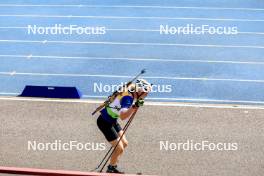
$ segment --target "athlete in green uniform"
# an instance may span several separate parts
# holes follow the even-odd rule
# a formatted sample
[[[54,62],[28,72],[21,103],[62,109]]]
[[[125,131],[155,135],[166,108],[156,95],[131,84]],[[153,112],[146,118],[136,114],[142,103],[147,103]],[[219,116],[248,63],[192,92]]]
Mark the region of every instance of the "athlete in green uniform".
[[[129,87],[123,92],[115,98],[113,102],[108,105],[108,106],[101,110],[101,113],[97,120],[97,124],[100,130],[104,135],[107,140],[113,147],[117,145],[117,146],[110,160],[107,170],[108,173],[124,173],[117,169],[117,165],[119,157],[121,156],[125,149],[128,145],[128,142],[124,134],[119,144],[118,142],[123,133],[123,131],[117,120],[119,119],[124,120],[130,118],[133,113],[141,106],[144,104],[144,99],[148,94],[151,90],[151,84],[146,81],[142,79],[138,79],[135,84]]]

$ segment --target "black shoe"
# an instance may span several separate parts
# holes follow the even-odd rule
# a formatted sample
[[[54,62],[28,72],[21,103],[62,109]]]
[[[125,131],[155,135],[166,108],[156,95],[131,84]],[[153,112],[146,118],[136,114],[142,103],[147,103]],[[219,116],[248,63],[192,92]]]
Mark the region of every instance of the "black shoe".
[[[109,173],[113,173],[124,174],[124,172],[118,170],[117,167],[118,166],[113,166],[109,165],[107,171],[105,172]]]

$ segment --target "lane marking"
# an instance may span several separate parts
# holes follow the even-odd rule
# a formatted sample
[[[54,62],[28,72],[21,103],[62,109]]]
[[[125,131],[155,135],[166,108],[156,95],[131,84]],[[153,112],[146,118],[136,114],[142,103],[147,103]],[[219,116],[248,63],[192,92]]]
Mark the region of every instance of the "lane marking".
[[[205,102],[217,103],[221,103],[244,104],[263,104],[264,106],[264,101],[254,101],[236,100],[229,100],[211,99],[201,99],[183,98],[173,98],[155,97],[148,97],[145,99],[150,100],[158,100],[175,101],[192,102],[200,102],[207,103]],[[84,95],[82,96],[86,98],[90,98],[95,99],[95,98],[99,99],[105,99],[108,97],[106,96],[100,96],[88,95]],[[163,103],[171,103],[169,102],[160,102]]]
[[[18,72],[12,71],[14,72],[0,72],[0,75],[6,75],[13,76],[17,75],[28,76],[51,76],[70,77],[90,77],[109,78],[132,78],[132,76],[116,75],[108,75],[90,74],[70,74],[64,73],[66,74],[60,73],[36,73],[22,72]],[[201,81],[219,81],[238,82],[257,83],[264,83],[264,80],[259,80],[241,79],[236,79],[222,78],[218,78],[200,77],[196,77],[198,78],[192,77],[174,77],[156,76],[144,76],[144,78],[149,79],[156,79],[175,80],[182,80]]]
[[[7,92],[0,92],[0,95],[15,95],[15,96],[19,95],[19,93],[15,93],[9,92],[11,93]]]
[[[207,6],[209,7],[203,6],[157,6],[159,5],[154,6],[150,6],[134,5],[89,5],[77,4],[73,5],[69,4],[54,4],[50,5],[46,4],[0,4],[0,7],[74,7],[83,8],[81,7],[90,8],[141,8],[160,9],[188,9],[207,10],[232,10],[251,11],[264,11],[264,9],[260,8],[251,8],[243,7],[239,8],[233,7],[213,7]]]
[[[28,14],[1,14],[0,17],[20,17],[39,18],[80,18],[99,19],[133,19],[152,20],[189,20],[208,21],[229,21],[248,22],[264,22],[264,19],[246,19],[226,18],[206,18],[186,17],[169,17],[149,16],[93,16],[73,15],[48,15]]]
[[[9,73],[11,74],[9,75],[14,76],[16,73],[16,71],[14,71]]]
[[[187,47],[200,47],[219,48],[241,48],[260,49],[264,49],[264,46],[260,46],[244,45],[223,45],[203,44],[193,44],[173,43],[147,43],[141,42],[143,43],[135,42],[115,42],[95,41],[53,41],[55,40],[51,41],[46,40],[42,41],[38,40],[0,40],[0,42],[7,43],[39,43],[46,44],[44,43],[59,44],[85,44],[104,45],[133,45],[152,46],[168,46]]]
[[[160,32],[160,30],[156,29],[145,29],[129,28],[106,28],[106,31],[116,31],[120,32],[118,31],[133,32]],[[238,32],[238,34],[254,35],[264,35],[264,32],[248,32],[244,31],[246,32]],[[0,29],[28,29],[28,27],[15,27],[15,26],[13,27],[9,26],[11,27],[5,26],[0,26]]]
[[[132,29],[134,28],[129,29],[123,28],[107,28],[106,31],[125,31],[140,32],[160,32],[160,30],[156,29],[138,29],[136,28]],[[238,34],[242,34],[253,35],[264,35],[264,32],[250,32],[244,31],[246,32],[238,32]],[[204,34],[208,34],[210,33],[206,33]],[[23,27],[26,28],[28,27]]]
[[[251,35],[264,35],[264,32],[238,32],[238,34],[242,34]]]
[[[233,103],[242,104],[263,104],[264,106],[264,102],[262,101],[253,101],[237,100],[225,100],[209,99],[199,99],[183,98],[161,98],[163,97],[157,98],[151,98],[151,97],[147,99],[152,100],[164,100],[175,101],[179,101],[196,102],[202,102],[207,103],[205,102],[220,103],[230,103],[235,104]]]
[[[208,60],[188,59],[172,59],[152,58],[130,58],[106,57],[84,57],[78,56],[80,57],[74,56],[54,56],[46,55],[48,56],[42,55],[35,55],[29,54],[31,55],[0,55],[0,57],[7,57],[11,59],[20,58],[32,59],[33,58],[53,59],[70,59],[77,60],[75,59],[86,60],[113,60],[132,61],[138,61],[165,62],[178,62],[197,63],[211,63],[228,64],[232,64],[259,65],[264,65],[264,62],[254,61],[235,61],[225,60],[221,61],[215,60]],[[262,59],[254,59],[257,60],[264,60]]]
[[[169,102],[152,102],[147,101],[146,104],[146,105],[151,106],[157,106],[176,107],[189,107],[206,108],[210,108],[229,109],[256,109],[256,110],[260,109],[264,109],[264,106],[260,105],[247,105],[227,104],[212,104],[192,103],[183,103],[175,102],[177,103]],[[98,104],[103,102],[102,100],[98,100],[90,99],[92,100],[84,99],[75,100],[73,99],[58,99],[38,98],[34,98],[14,97],[0,97],[0,100],[13,101],[20,101],[39,102],[46,102],[65,103],[75,103],[94,104]],[[260,103],[263,104],[263,102]]]

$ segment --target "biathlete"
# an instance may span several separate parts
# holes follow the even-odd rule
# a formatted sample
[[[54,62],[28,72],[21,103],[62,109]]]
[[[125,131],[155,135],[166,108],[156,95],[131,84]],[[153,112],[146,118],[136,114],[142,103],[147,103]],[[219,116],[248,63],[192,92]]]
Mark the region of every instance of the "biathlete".
[[[97,120],[98,127],[105,137],[106,139],[113,147],[117,145],[117,146],[110,159],[110,162],[107,168],[107,173],[120,173],[120,174],[124,173],[117,168],[117,164],[120,157],[124,151],[124,149],[128,146],[128,142],[125,135],[122,135],[123,131],[118,121],[119,117],[122,120],[129,119],[134,112],[141,106],[144,104],[144,99],[148,94],[151,90],[151,84],[146,81],[147,80],[142,79],[138,79],[135,84],[133,84],[129,87],[125,89],[125,91],[121,93],[115,98],[113,102],[100,111],[100,115]],[[120,142],[118,143],[121,136],[122,138]]]

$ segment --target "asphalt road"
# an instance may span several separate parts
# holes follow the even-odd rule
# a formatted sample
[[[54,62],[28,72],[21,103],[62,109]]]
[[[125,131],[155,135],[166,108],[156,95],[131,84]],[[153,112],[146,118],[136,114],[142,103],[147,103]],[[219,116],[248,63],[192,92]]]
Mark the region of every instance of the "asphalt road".
[[[258,109],[240,109],[222,108],[190,107],[177,107],[153,106],[149,105],[143,107],[138,113],[135,119],[129,129],[127,135],[129,142],[129,146],[126,151],[120,162],[120,167],[124,169],[127,173],[134,173],[141,172],[145,174],[149,174],[167,176],[199,176],[210,175],[214,176],[218,175],[225,176],[258,176],[264,174],[264,121],[263,116],[264,110]],[[97,165],[104,155],[109,146],[104,151],[104,144],[100,147],[96,146],[97,142],[98,144],[107,142],[97,128],[96,123],[96,119],[90,115],[98,104],[82,103],[49,102],[14,101],[1,100],[0,105],[1,136],[0,145],[0,166],[32,167],[36,168],[57,169],[89,171]],[[32,148],[28,151],[28,141],[40,143],[54,143],[56,140],[65,143],[71,141],[76,141],[84,144],[88,143],[94,146],[93,150],[86,150],[78,151],[74,149],[70,151],[63,151],[41,150],[33,151]],[[179,150],[173,150],[176,144],[185,143],[189,140],[196,144],[203,141],[208,141],[208,143],[229,143],[233,145],[232,150],[207,150],[202,151],[194,150],[184,150],[180,147]],[[170,150],[161,149],[160,141],[168,141],[171,147]]]

